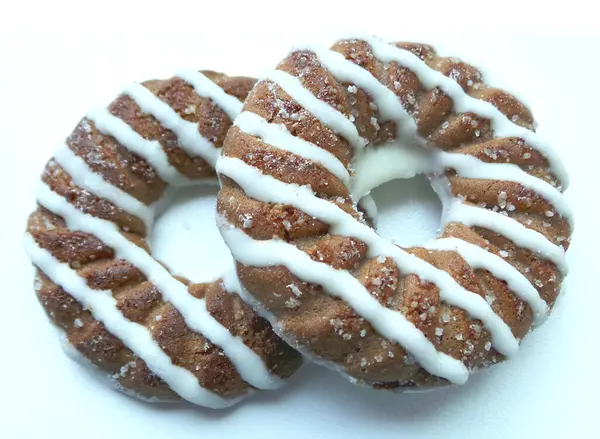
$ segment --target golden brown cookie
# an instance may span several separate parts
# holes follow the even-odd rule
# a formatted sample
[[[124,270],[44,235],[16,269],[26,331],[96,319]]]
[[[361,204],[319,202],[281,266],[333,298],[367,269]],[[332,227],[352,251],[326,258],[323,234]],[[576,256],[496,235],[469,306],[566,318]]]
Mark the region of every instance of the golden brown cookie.
[[[416,389],[465,382],[471,372],[494,364],[515,353],[522,338],[546,318],[559,293],[566,272],[565,255],[572,231],[571,215],[562,195],[567,178],[559,158],[535,132],[532,114],[516,97],[486,84],[477,69],[457,59],[438,56],[431,46],[413,43],[387,43],[368,37],[338,41],[331,49],[310,48],[295,50],[255,86],[225,140],[224,151],[216,166],[223,185],[217,198],[221,232],[236,261],[239,278],[255,308],[262,310],[282,337],[308,356],[335,369],[356,381],[380,388]],[[426,173],[443,204],[442,231],[437,239],[414,248],[400,248],[375,233],[359,203],[371,212],[368,190],[390,179]]]
[[[190,285],[187,280],[174,276],[151,256],[147,238],[159,206],[168,200],[173,188],[216,180],[213,168],[228,130],[255,80],[208,71],[187,71],[167,80],[154,80],[128,86],[120,96],[107,107],[90,112],[77,126],[46,166],[37,195],[39,207],[29,218],[25,243],[32,262],[37,266],[36,292],[51,321],[65,334],[67,344],[119,388],[131,394],[152,400],[185,400],[204,406],[217,408],[229,406],[251,390],[275,388],[299,367],[301,360],[297,353],[275,335],[269,324],[238,298],[235,276],[210,283]],[[185,248],[191,257],[197,252],[211,252],[209,248]]]

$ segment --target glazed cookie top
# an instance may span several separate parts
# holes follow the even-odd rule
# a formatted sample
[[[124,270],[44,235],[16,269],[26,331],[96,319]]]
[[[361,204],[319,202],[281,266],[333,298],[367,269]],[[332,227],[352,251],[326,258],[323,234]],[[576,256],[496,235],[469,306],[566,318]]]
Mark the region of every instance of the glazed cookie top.
[[[572,230],[572,217],[562,195],[568,181],[564,167],[552,149],[533,131],[534,121],[530,111],[511,94],[484,84],[480,71],[460,60],[438,56],[431,46],[412,43],[387,43],[368,37],[340,41],[329,50],[312,47],[295,50],[255,86],[225,140],[224,153],[216,165],[223,184],[218,199],[221,233],[238,263],[238,275],[255,307],[261,307],[281,335],[303,352],[360,382],[387,388],[423,387],[465,382],[470,372],[497,362],[515,353],[522,338],[534,326],[544,321],[558,294],[566,270],[565,256]],[[395,178],[407,178],[421,172],[428,175],[444,206],[441,237],[418,247],[402,249],[376,234],[358,203],[375,186]]]
[[[68,343],[122,390],[151,400],[175,400],[181,398],[199,405],[216,408],[229,406],[251,390],[276,388],[300,366],[300,356],[277,337],[268,324],[239,299],[235,276],[205,284],[190,285],[188,281],[173,275],[151,255],[147,239],[154,218],[176,187],[216,181],[213,168],[232,120],[241,110],[242,102],[255,82],[252,78],[232,77],[209,71],[185,71],[168,80],[155,80],[129,86],[108,107],[90,111],[46,165],[37,194],[38,209],[30,216],[25,242],[29,256],[38,269],[36,288],[41,302],[51,319],[65,334]],[[207,248],[181,249],[191,253],[212,251]]]

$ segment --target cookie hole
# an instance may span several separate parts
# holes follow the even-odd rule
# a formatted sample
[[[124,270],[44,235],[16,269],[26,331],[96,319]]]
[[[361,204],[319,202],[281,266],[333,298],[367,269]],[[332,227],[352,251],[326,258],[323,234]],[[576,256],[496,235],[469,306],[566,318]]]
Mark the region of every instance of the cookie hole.
[[[377,205],[378,213],[377,230],[384,237],[404,247],[420,245],[429,240],[435,238],[441,224],[442,205],[438,197],[432,189],[428,179],[421,174],[409,179],[396,179],[379,186],[372,191],[372,195]]]
[[[213,280],[223,273],[232,268],[231,256],[229,251],[222,240],[215,222],[217,186],[207,185],[196,187],[184,188],[175,193],[170,202],[156,220],[151,236],[151,245],[153,256],[168,266],[174,274],[179,274],[194,282],[205,282]]]

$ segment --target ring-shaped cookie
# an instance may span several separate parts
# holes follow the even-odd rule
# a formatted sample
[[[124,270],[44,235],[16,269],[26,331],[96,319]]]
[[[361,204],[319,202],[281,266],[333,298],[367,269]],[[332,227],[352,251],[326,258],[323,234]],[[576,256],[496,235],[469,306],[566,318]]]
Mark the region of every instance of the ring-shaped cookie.
[[[24,245],[37,271],[36,288],[40,301],[51,319],[64,334],[67,348],[99,372],[118,388],[136,396],[157,401],[183,399],[199,405],[215,408],[227,407],[253,389],[274,389],[300,366],[300,356],[275,335],[267,322],[252,311],[236,294],[235,278],[194,285],[172,273],[150,255],[147,239],[155,216],[177,187],[215,182],[214,166],[226,133],[255,81],[249,78],[228,76],[215,72],[182,71],[175,78],[130,84],[110,106],[92,111],[82,120],[46,166],[37,193],[38,209],[30,216]],[[198,252],[210,252],[208,248],[181,248],[191,256]]]
[[[567,184],[567,175],[557,156],[535,131],[532,113],[512,95],[484,84],[480,71],[456,59],[438,56],[431,46],[411,43],[387,43],[373,37],[340,40],[330,50],[312,47],[296,49],[254,87],[229,133],[216,168],[222,183],[217,207],[221,232],[237,263],[237,271],[250,303],[268,319],[283,338],[316,361],[335,368],[354,381],[381,388],[410,389],[465,383],[470,373],[503,360],[516,352],[521,339],[534,327],[545,320],[556,299],[567,271],[565,256],[572,230],[572,216],[562,194]],[[427,174],[444,207],[440,237],[415,248],[402,248],[376,234],[358,201],[379,183],[420,173]]]

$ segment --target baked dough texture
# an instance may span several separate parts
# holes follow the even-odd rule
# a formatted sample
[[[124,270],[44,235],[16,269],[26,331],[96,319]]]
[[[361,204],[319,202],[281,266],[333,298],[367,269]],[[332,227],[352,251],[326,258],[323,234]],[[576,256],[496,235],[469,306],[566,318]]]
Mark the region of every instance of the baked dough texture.
[[[572,231],[572,218],[562,196],[568,178],[555,154],[534,131],[535,123],[531,111],[512,94],[486,84],[479,69],[455,58],[442,57],[429,45],[414,43],[388,43],[369,37],[340,40],[329,50],[316,47],[298,48],[256,84],[225,140],[224,151],[216,166],[223,184],[216,202],[221,233],[237,262],[237,272],[247,300],[268,319],[283,338],[313,360],[336,369],[355,382],[379,388],[415,390],[465,382],[470,373],[497,363],[514,354],[523,338],[547,317],[559,294],[566,271],[565,257]],[[394,177],[426,174],[444,205],[441,231],[437,239],[412,248],[400,248],[376,234],[371,225],[368,190]]]
[[[298,368],[301,362],[300,356],[275,334],[266,320],[260,317],[237,296],[235,276],[201,284],[191,284],[185,279],[173,275],[160,263],[151,257],[148,238],[153,219],[177,186],[216,182],[214,167],[226,134],[255,80],[208,71],[187,71],[167,80],[153,80],[130,86],[106,108],[95,110],[82,119],[44,169],[37,198],[39,205],[27,223],[26,247],[34,264],[38,267],[35,286],[40,302],[51,320],[64,335],[66,346],[89,366],[118,388],[141,398],[157,401],[185,400],[216,409],[228,406],[256,388],[275,388]],[[192,259],[198,252],[211,252],[210,248],[183,248]]]

